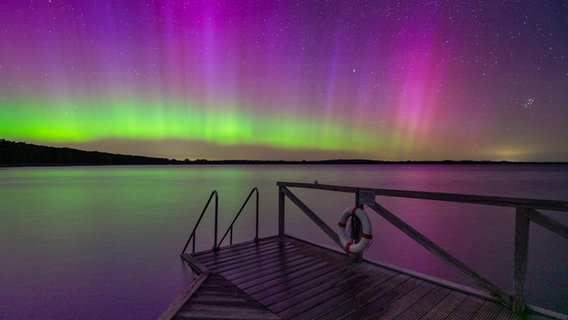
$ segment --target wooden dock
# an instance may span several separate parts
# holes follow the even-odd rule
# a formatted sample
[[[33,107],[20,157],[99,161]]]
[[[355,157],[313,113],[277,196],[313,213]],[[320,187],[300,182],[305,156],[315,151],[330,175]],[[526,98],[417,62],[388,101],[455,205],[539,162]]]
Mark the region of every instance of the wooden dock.
[[[421,192],[286,182],[278,182],[279,196],[278,235],[258,240],[258,189],[253,189],[223,236],[218,242],[218,193],[212,192],[180,256],[191,266],[197,277],[192,286],[163,313],[160,319],[417,319],[567,319],[566,315],[525,304],[525,280],[527,271],[528,225],[534,223],[568,239],[568,227],[543,214],[537,210],[568,211],[568,202]],[[515,208],[515,242],[514,291],[512,295],[489,281],[376,202],[375,195],[394,197],[456,202],[511,207]],[[335,231],[293,193],[290,187],[354,193],[356,204],[364,204],[436,256],[471,280],[484,292],[409,271],[404,271],[369,261],[355,262],[347,255]],[[340,250],[335,251],[285,234],[285,198],[294,204],[337,244]],[[232,245],[233,225],[254,193],[256,196],[256,236],[254,241]],[[202,218],[213,198],[215,205],[215,219],[213,249],[195,253],[195,233]],[[221,248],[224,239],[230,239],[230,245]],[[192,253],[185,253],[193,240]]]
[[[172,319],[504,319],[517,319],[514,313],[494,300],[458,290],[368,262],[355,263],[346,255],[287,236],[282,239],[278,236],[225,248],[217,252],[209,251],[192,254],[184,254],[184,258],[195,268],[208,275],[195,290],[183,296],[178,303],[181,307],[173,314]]]

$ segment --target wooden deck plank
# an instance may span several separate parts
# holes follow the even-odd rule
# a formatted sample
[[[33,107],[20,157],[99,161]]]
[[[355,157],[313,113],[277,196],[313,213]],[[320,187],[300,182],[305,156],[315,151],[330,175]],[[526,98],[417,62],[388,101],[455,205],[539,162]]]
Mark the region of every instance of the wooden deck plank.
[[[200,293],[191,298],[193,304],[197,302],[201,304],[218,304],[222,303],[227,304],[245,304],[249,301],[245,298],[238,294],[232,294],[228,293],[222,294],[218,294]]]
[[[346,281],[349,285],[366,277],[355,273],[347,273],[341,283],[338,283],[334,281],[321,282],[322,278],[316,281],[310,281],[308,284],[307,289],[292,295],[288,294],[286,296],[279,299],[269,299],[263,300],[271,310],[278,310],[278,312],[289,308],[297,304],[302,303],[319,295],[329,294],[330,292],[337,291],[337,287],[343,285]]]
[[[261,266],[257,268],[252,268],[241,278],[235,277],[235,283],[238,283],[243,288],[248,288],[252,286],[256,283],[276,278],[286,272],[292,272],[302,268],[305,268],[316,262],[313,258],[300,256],[296,256],[294,260],[290,261],[286,261],[285,259],[281,259],[277,264],[271,264],[271,267],[266,269]]]
[[[265,266],[276,263],[280,261],[280,263],[288,259],[292,261],[301,258],[293,252],[289,252],[285,253],[281,252],[275,253],[267,253],[262,259],[258,259],[250,258],[246,261],[242,261],[239,263],[238,261],[230,262],[225,266],[213,266],[211,270],[217,273],[221,273],[228,277],[232,275],[238,276],[239,274],[243,275],[253,269],[261,269]]]
[[[342,317],[341,319],[365,319],[377,314],[382,311],[388,310],[392,308],[399,310],[400,309],[401,299],[407,295],[407,293],[419,287],[424,282],[421,280],[412,278],[408,278],[407,280],[401,283],[390,290],[389,290],[375,299],[369,301],[364,305]]]
[[[197,258],[205,264],[214,263],[214,262],[219,263],[230,261],[235,258],[240,258],[240,257],[249,255],[256,256],[260,255],[263,251],[276,249],[288,245],[274,241],[270,242],[262,241],[257,244],[253,243],[243,246],[223,248],[218,251],[209,250],[205,252],[201,252],[191,255]]]
[[[232,264],[237,264],[246,261],[254,260],[258,258],[263,258],[270,254],[277,254],[284,250],[286,245],[280,246],[279,244],[275,244],[275,245],[259,247],[260,248],[252,248],[249,250],[234,251],[226,250],[226,252],[218,252],[203,263],[211,268],[215,268],[215,266],[228,266]],[[200,259],[202,258],[196,257]]]
[[[282,267],[282,265],[289,264],[289,265],[315,260],[311,257],[308,257],[301,255],[288,252],[275,256],[270,259],[266,259],[260,262],[248,265],[246,268],[234,268],[229,270],[217,269],[217,271],[231,277],[241,279],[246,283],[246,279],[254,275],[255,274],[259,276],[275,271],[272,270],[278,269]]]
[[[260,300],[267,298],[279,299],[278,295],[285,294],[293,295],[306,289],[306,284],[310,280],[318,281],[320,278],[322,282],[328,281],[327,279],[335,277],[335,273],[339,273],[338,269],[336,265],[323,262],[319,262],[303,269],[291,272],[286,272],[281,275],[281,277],[259,284],[246,290],[246,292],[252,295],[255,299]]]
[[[173,319],[281,319],[255,300],[251,298],[236,286],[218,274],[213,274],[208,277],[195,295],[191,297],[187,303],[177,312]]]
[[[297,270],[288,270],[279,276],[246,289],[247,292],[255,295],[259,295],[258,299],[262,299],[268,297],[267,303],[276,298],[281,299],[305,290],[310,288],[310,284],[317,285],[329,281],[334,281],[341,276],[342,272],[346,270],[338,265],[331,265],[325,262],[317,261],[308,266]]]
[[[323,267],[327,264],[331,265],[332,264],[337,265],[338,268],[340,265],[347,266],[353,269],[354,265],[345,256],[340,254],[334,255],[326,254],[322,255],[321,251],[315,250],[305,250],[310,247],[305,247],[300,250],[308,256],[314,258],[322,258],[321,261],[324,262]],[[272,277],[272,281],[266,278],[258,279],[253,280],[258,284],[263,285],[267,283],[267,281],[272,282],[272,284],[278,283],[277,279],[282,277],[286,277],[284,283],[288,284],[292,280],[294,280],[293,273],[288,273],[291,271],[295,271],[295,268],[287,267],[280,271],[276,278]],[[265,291],[266,288],[259,288],[255,286],[251,287],[247,285],[244,289],[247,293],[252,294],[258,292]],[[303,268],[303,270],[308,270],[314,268],[315,264]],[[264,295],[260,296],[259,299],[263,298],[269,295],[268,293],[264,293]],[[317,261],[317,259],[313,262],[322,266],[322,263]],[[274,292],[274,290],[269,290],[269,292]]]
[[[477,297],[471,296],[467,296],[461,304],[453,310],[453,312],[448,315],[447,320],[462,320],[471,319],[473,314],[480,308],[483,303],[483,299]]]
[[[233,261],[228,262],[224,265],[214,265],[211,269],[216,272],[228,274],[231,273],[235,274],[242,271],[251,268],[256,268],[279,260],[286,259],[294,259],[294,251],[285,253],[280,251],[276,251],[274,252],[268,252],[264,254],[262,258],[247,257],[243,259],[236,259]]]
[[[233,246],[220,248],[220,251],[215,252],[212,249],[194,253],[193,252],[192,256],[197,257],[202,261],[206,261],[209,259],[213,259],[218,256],[218,252],[223,252],[223,254],[230,252],[242,252],[248,250],[254,250],[260,248],[264,246],[273,246],[278,244],[268,239],[263,239],[257,243],[249,242],[237,244]]]
[[[393,289],[409,279],[409,275],[397,274],[392,277],[367,291],[362,291],[350,299],[347,299],[336,306],[329,309],[329,310],[314,317],[318,319],[340,319],[355,311],[364,307],[370,303],[377,301],[389,293]]]
[[[244,288],[250,287],[251,283],[256,283],[277,277],[287,270],[293,271],[304,268],[312,264],[316,261],[313,258],[301,256],[295,256],[294,260],[288,261],[284,259],[268,264],[266,266],[259,266],[255,268],[251,268],[244,274],[240,277],[231,275],[231,278],[235,278],[234,283],[240,285]]]
[[[491,301],[485,301],[473,316],[473,319],[496,319],[497,317],[505,307],[501,305]]]
[[[235,257],[229,257],[228,261],[220,263],[220,268],[233,264],[233,265],[237,264],[244,265],[250,261],[255,262],[261,262],[265,260],[285,254],[296,253],[300,252],[299,248],[287,243],[284,243],[276,247],[267,248],[263,251],[252,255],[243,255]]]
[[[421,279],[413,275],[390,269],[368,262],[354,263],[345,254],[316,246],[301,240],[286,236],[282,238],[273,237],[259,241],[223,248],[219,252],[207,251],[190,255],[201,266],[211,273],[174,317],[178,319],[345,319],[394,319],[403,320],[426,319],[489,319],[512,320],[517,318],[512,312],[498,303],[472,294],[459,287],[447,288],[448,283],[436,284],[430,279]]]
[[[366,319],[395,319],[399,315],[405,311],[416,303],[430,292],[436,288],[434,284],[427,282],[423,281],[417,286],[406,294],[402,296],[398,299],[393,301],[389,306],[389,308],[385,308],[373,314]]]
[[[282,273],[277,273],[266,276],[246,282],[241,285],[246,292],[257,291],[257,286],[262,285],[266,282],[278,279],[282,279],[282,281],[285,281],[286,275],[292,272],[301,271],[312,267],[318,264],[316,261],[309,261],[304,264],[296,267],[290,268],[287,270],[282,270]]]
[[[495,319],[496,320],[514,320],[518,319],[517,315],[513,312],[508,310],[502,310],[501,313],[499,313]],[[530,316],[529,319],[533,320]],[[548,320],[550,320],[549,318]]]
[[[265,255],[262,259],[248,259],[239,263],[237,262],[233,262],[226,266],[220,266],[212,268],[213,271],[227,275],[233,275],[238,276],[241,274],[245,274],[252,269],[261,269],[265,267],[275,263],[277,264],[283,261],[292,261],[305,257],[297,254],[293,251],[289,251],[285,252],[279,252],[269,253]]]
[[[271,294],[264,293],[262,296],[258,296],[258,300],[265,305],[272,305],[279,302],[301,294],[306,291],[312,288],[321,286],[329,282],[334,281],[338,278],[346,274],[350,276],[355,274],[344,269],[333,269],[324,274],[313,277],[311,273],[307,274],[309,278],[302,277],[301,280],[293,282],[296,285],[286,286],[288,287],[281,286],[272,290],[266,290],[273,293]],[[286,279],[279,278],[278,280],[281,282]],[[257,298],[257,296],[253,294],[253,297]],[[316,267],[320,265],[317,263]]]
[[[420,320],[427,320],[431,319],[435,320],[440,319],[444,319],[459,305],[463,302],[467,295],[461,292],[453,291],[446,296],[443,300],[431,308],[428,313],[423,316]]]
[[[436,286],[433,290],[429,292],[419,300],[401,313],[394,318],[400,320],[407,320],[420,319],[434,306],[444,299],[452,290],[442,287]]]
[[[290,319],[311,308],[317,308],[316,313],[324,313],[325,311],[319,308],[322,303],[327,300],[346,291],[355,294],[357,285],[365,281],[369,276],[353,274],[345,277],[338,283],[329,282],[317,287],[315,287],[290,298],[269,306],[269,309],[276,313],[283,318]]]
[[[296,315],[297,318],[307,319],[307,318],[311,319],[319,317],[342,305],[354,300],[352,299],[363,298],[368,299],[380,286],[394,277],[395,273],[393,272],[384,272],[373,275],[369,275],[368,281],[357,286],[351,290],[346,290],[337,295],[330,297],[324,301],[316,308],[312,308],[304,311]]]
[[[236,267],[242,268],[246,266],[265,263],[263,262],[282,255],[283,254],[287,255],[300,250],[301,248],[292,244],[288,242],[271,246],[265,246],[258,250],[250,251],[252,250],[244,251],[240,251],[236,253],[228,251],[223,253],[223,257],[219,256],[214,260],[216,261],[208,263],[208,267],[218,272],[222,272],[233,269]]]
[[[239,307],[220,307],[217,305],[212,305],[208,306],[200,306],[186,310],[182,310],[176,315],[174,319],[193,319],[191,320],[200,319],[241,319],[245,320],[250,319],[281,319],[281,318],[268,311],[260,311],[255,308]]]

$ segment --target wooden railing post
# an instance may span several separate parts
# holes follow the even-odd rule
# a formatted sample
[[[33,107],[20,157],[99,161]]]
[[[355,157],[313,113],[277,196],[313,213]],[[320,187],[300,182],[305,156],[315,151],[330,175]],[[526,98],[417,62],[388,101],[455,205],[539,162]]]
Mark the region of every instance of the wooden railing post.
[[[519,314],[524,313],[526,307],[524,293],[528,259],[529,225],[529,215],[530,209],[526,208],[517,207],[516,212],[515,235],[515,250],[514,254],[515,258],[514,273],[514,284],[513,307],[513,311]]]
[[[256,218],[255,231],[255,236],[254,240],[255,242],[259,242],[259,192],[257,188],[255,187],[256,188],[252,190],[256,190],[256,205],[255,214]]]
[[[219,251],[218,242],[217,244],[218,232],[218,197],[215,197],[215,209],[214,228],[214,241],[212,250],[215,251]]]
[[[278,213],[278,233],[279,237],[283,237],[285,233],[285,196],[283,192],[283,187],[279,185],[279,192]]]

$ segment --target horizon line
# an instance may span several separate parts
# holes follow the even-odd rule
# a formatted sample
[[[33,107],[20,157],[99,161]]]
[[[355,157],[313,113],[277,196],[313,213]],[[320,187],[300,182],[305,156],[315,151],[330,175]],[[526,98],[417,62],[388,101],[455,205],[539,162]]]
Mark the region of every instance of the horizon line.
[[[566,161],[524,161],[502,160],[479,160],[463,159],[457,160],[453,159],[435,160],[386,160],[358,158],[337,158],[331,159],[309,160],[304,159],[294,160],[272,159],[274,160],[262,159],[217,159],[197,158],[193,160],[187,158],[183,160],[149,156],[123,154],[100,151],[90,151],[66,147],[57,147],[41,145],[24,142],[11,141],[1,138],[0,142],[15,144],[25,145],[30,147],[55,149],[94,154],[100,154],[119,157],[129,157],[160,161],[160,163],[147,163],[150,164],[245,164],[568,164]],[[53,162],[52,165],[65,165],[68,163],[59,163]],[[10,165],[10,163],[3,163],[0,160],[0,165]],[[31,165],[31,161],[29,164],[20,163],[19,165]],[[18,165],[16,162],[11,164]],[[42,165],[36,162],[37,165]],[[72,163],[70,165],[76,165]]]

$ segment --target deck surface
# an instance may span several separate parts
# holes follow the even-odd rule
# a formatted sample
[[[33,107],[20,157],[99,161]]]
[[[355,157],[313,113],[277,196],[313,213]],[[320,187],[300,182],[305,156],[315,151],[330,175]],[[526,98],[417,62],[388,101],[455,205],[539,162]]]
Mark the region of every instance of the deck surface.
[[[513,313],[498,303],[366,262],[354,263],[345,255],[288,237],[282,239],[275,237],[261,240],[258,244],[248,243],[224,248],[217,252],[207,251],[185,256],[209,268],[210,275],[176,314],[173,319],[367,319],[517,319]]]

